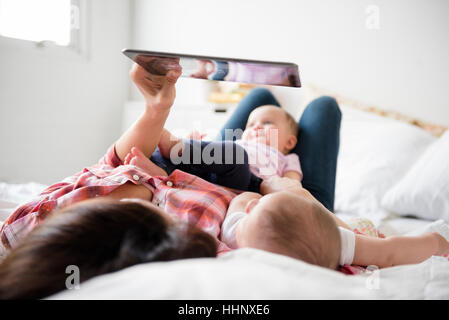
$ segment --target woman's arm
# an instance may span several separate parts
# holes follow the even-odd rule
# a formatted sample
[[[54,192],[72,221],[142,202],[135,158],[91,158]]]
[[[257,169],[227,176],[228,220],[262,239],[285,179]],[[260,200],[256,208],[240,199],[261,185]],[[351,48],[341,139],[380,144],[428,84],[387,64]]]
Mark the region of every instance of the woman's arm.
[[[417,236],[394,236],[382,239],[361,235],[356,235],[355,248],[353,264],[362,266],[375,265],[381,268],[398,265],[419,263],[429,258],[433,255],[440,255],[444,256],[449,254],[449,244],[439,233],[433,232]]]
[[[167,72],[166,75],[152,75],[139,65],[135,64],[130,72],[131,78],[145,98],[146,105],[144,113],[140,117],[117,141],[115,145],[117,155],[123,162],[127,154],[131,152],[132,147],[136,147],[141,150],[146,157],[151,156],[160,140],[164,125],[176,95],[175,84],[181,73],[181,69],[174,69]]]
[[[175,136],[165,129],[163,129],[158,145],[161,155],[166,158],[170,158],[171,154],[170,154],[173,147],[181,143],[181,145],[177,148],[178,152],[178,156],[181,155],[182,149],[182,141],[179,137]]]

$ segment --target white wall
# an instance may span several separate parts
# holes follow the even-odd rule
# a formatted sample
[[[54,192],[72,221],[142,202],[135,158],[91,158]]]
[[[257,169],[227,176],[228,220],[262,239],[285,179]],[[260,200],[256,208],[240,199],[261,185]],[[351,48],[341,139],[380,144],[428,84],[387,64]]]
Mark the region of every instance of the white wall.
[[[120,51],[123,47],[258,59],[293,61],[299,65],[303,82],[322,86],[346,96],[384,108],[395,109],[429,121],[449,125],[449,111],[445,98],[449,82],[449,44],[447,40],[449,0],[345,0],[339,1],[269,0],[192,0],[186,1],[164,0],[92,0],[90,4],[90,27],[88,58],[59,55],[48,55],[38,48],[24,49],[0,40],[0,181],[14,182],[35,181],[50,184],[95,162],[119,135],[124,102],[129,99],[142,99],[129,81],[128,72],[130,64]],[[179,101],[189,105],[200,103],[202,94],[197,92],[207,87],[201,80],[185,80],[178,83]],[[277,96],[290,110],[294,109],[303,91],[288,88],[276,90]],[[365,11],[370,4],[379,7],[380,30],[370,30],[365,27],[368,15]]]
[[[340,94],[378,107],[400,111],[409,115],[440,124],[449,125],[449,110],[446,95],[449,85],[449,44],[447,32],[449,28],[449,1],[445,0],[318,0],[231,0],[223,1],[201,0],[180,1],[172,0],[136,0],[133,47],[142,49],[281,61],[290,61],[299,64],[302,82],[318,85]],[[292,109],[300,98],[300,91],[289,88],[275,94]],[[372,12],[365,12],[373,4],[379,9],[379,29],[370,29],[365,26],[375,18]],[[138,93],[133,89],[131,98],[138,99]],[[189,81],[191,91],[195,85]]]
[[[48,184],[53,183],[80,170],[85,166],[95,163],[113,141],[119,136],[123,103],[128,99],[130,84],[128,73],[130,64],[120,50],[130,44],[132,2],[125,0],[89,0],[89,32],[87,58],[69,54],[48,54],[48,51],[11,44],[11,41],[0,41],[0,181],[14,182],[35,181]]]

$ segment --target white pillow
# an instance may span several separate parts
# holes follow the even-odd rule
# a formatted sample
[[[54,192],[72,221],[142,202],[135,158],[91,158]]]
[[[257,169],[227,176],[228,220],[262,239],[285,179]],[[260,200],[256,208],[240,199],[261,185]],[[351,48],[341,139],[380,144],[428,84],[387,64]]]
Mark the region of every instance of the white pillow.
[[[449,262],[444,257],[433,257],[421,264],[398,266],[391,268],[385,268],[371,274],[367,273],[359,275],[347,276],[342,273],[308,264],[302,261],[260,250],[244,248],[230,252],[216,259],[210,258],[203,258],[162,262],[153,262],[134,266],[115,272],[96,277],[80,284],[79,290],[67,290],[47,298],[55,300],[105,300],[127,299],[210,300],[231,300],[326,299],[420,299],[449,299]],[[379,288],[375,287],[378,282]]]
[[[443,219],[449,223],[449,130],[443,136],[431,145],[401,180],[391,189],[387,192],[382,200],[382,205],[386,209],[401,215],[411,215],[426,219]]]
[[[425,131],[412,125],[359,110],[349,107],[341,106],[342,116],[339,157],[337,167],[335,206],[336,212],[365,217],[371,219],[374,223],[378,223],[384,218],[390,214],[381,207],[381,200],[385,193],[396,183],[401,179],[408,169],[425,150],[437,138]]]
[[[48,299],[91,300],[104,299],[108,300],[121,299],[164,299],[201,300],[208,299],[219,300],[238,299],[261,300],[294,299],[370,299],[379,298],[379,290],[370,290],[365,284],[366,278],[359,276],[348,277],[342,273],[312,265],[296,259],[256,249],[242,248],[233,251],[216,259],[210,258],[202,258],[141,264],[115,272],[96,277],[81,284],[78,290],[66,290]]]

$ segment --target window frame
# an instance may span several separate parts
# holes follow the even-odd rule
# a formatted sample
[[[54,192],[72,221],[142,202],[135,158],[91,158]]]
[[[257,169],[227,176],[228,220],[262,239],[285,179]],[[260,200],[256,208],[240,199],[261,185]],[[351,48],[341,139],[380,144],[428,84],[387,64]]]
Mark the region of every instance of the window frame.
[[[12,38],[0,35],[0,48],[5,49],[14,49],[22,51],[32,51],[35,53],[41,52],[47,54],[45,55],[62,56],[67,57],[67,55],[74,57],[88,58],[88,37],[90,28],[89,21],[90,6],[88,0],[71,0],[71,19],[74,19],[74,15],[78,15],[78,25],[76,28],[71,20],[70,43],[67,45],[60,45],[51,41],[36,41],[16,38]]]

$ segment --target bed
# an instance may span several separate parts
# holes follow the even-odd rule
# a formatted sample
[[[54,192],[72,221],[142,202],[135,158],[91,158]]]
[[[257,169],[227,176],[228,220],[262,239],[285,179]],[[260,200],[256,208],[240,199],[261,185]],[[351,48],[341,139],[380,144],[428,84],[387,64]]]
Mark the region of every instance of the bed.
[[[360,275],[347,275],[315,266],[287,257],[254,249],[239,249],[215,259],[195,259],[137,265],[117,272],[97,277],[81,284],[80,289],[61,292],[49,298],[54,299],[449,299],[449,262],[446,258],[434,256],[420,264],[380,269],[370,267]],[[416,234],[428,231],[437,231],[449,240],[449,168],[446,164],[449,154],[449,133],[440,132],[438,136],[414,125],[341,105],[343,116],[341,132],[341,143],[337,175],[335,208],[337,215],[347,221],[355,217],[363,217],[372,220],[385,235]],[[38,183],[16,184],[0,183],[0,220],[5,219],[16,206],[30,198],[46,186]]]

